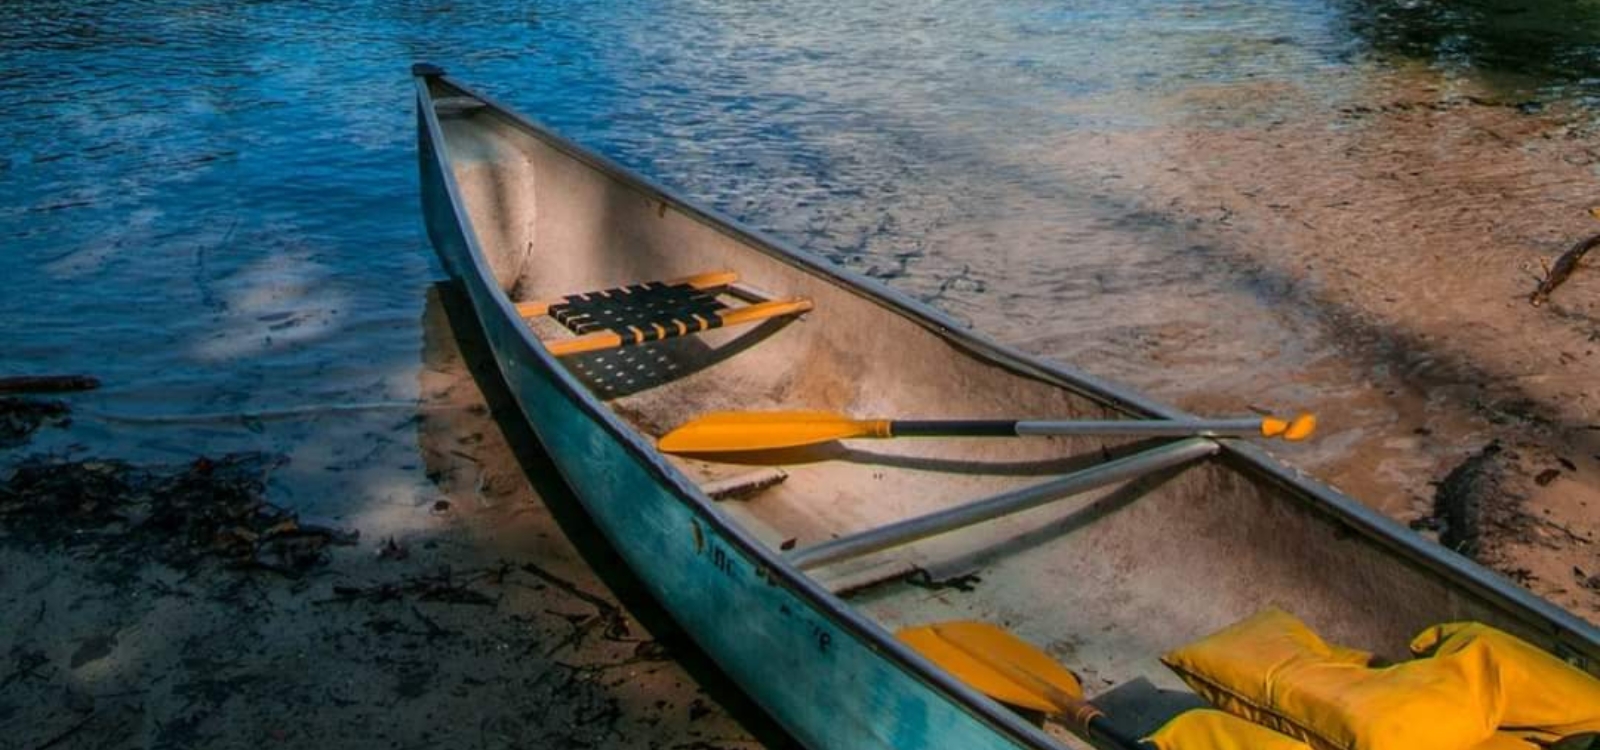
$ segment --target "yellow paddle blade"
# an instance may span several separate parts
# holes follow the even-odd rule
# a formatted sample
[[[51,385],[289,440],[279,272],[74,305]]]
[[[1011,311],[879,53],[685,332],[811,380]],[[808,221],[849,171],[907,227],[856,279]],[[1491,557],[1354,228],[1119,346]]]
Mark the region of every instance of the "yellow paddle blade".
[[[1044,652],[1003,629],[987,623],[972,621],[954,621],[903,629],[897,633],[897,638],[974,689],[1008,704],[1054,714],[1070,713],[1077,708],[1071,704],[1082,700],[1083,692],[1077,677]]]
[[[1283,439],[1292,442],[1303,440],[1311,435],[1315,430],[1317,424],[1316,417],[1309,413],[1302,413],[1291,421],[1284,433]]]
[[[855,420],[832,413],[811,411],[777,411],[773,412],[715,412],[693,419],[661,437],[656,445],[664,452],[681,453],[753,451],[795,447],[861,437],[890,437],[889,423],[885,420]]]
[[[1262,418],[1260,430],[1263,437],[1280,437],[1286,441],[1293,442],[1304,440],[1315,431],[1316,423],[1316,417],[1309,413],[1303,413],[1290,420],[1269,416]]]

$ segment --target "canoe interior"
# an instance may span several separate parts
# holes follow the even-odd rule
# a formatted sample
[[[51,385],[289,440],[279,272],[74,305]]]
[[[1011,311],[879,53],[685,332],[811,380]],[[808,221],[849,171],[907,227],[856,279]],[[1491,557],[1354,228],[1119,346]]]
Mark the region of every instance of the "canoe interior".
[[[903,547],[809,571],[886,629],[956,618],[998,622],[1047,650],[1081,675],[1091,696],[1130,727],[1145,728],[1196,701],[1156,659],[1162,653],[1272,605],[1291,611],[1332,640],[1400,659],[1410,636],[1429,624],[1464,619],[1486,621],[1543,644],[1549,635],[1535,617],[1492,602],[1352,528],[1300,494],[1224,456]],[[802,317],[562,360],[619,416],[650,437],[707,411],[806,408],[897,418],[1113,418],[1126,415],[1109,396],[1095,397],[970,351],[879,300],[611,172],[489,107],[460,107],[462,91],[435,80],[446,149],[470,219],[500,287],[518,302],[719,270],[736,271],[744,283],[775,296],[809,298],[815,309]],[[678,469],[702,483],[739,475],[762,465],[782,465],[788,480],[751,497],[715,506],[773,549],[807,545],[1036,482],[1141,446],[1100,439],[1029,438],[866,441],[721,461],[673,458]],[[546,320],[535,324],[543,336],[564,335]]]

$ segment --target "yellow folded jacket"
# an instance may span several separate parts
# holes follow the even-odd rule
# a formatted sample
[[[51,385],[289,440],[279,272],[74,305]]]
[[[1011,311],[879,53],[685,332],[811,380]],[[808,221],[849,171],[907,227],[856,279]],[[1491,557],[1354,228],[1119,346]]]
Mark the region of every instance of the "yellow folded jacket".
[[[1201,696],[1224,710],[1306,742],[1319,750],[1463,750],[1492,739],[1504,711],[1489,654],[1481,647],[1467,647],[1448,655],[1377,669],[1366,667],[1369,659],[1364,653],[1329,646],[1295,617],[1279,610],[1269,610],[1162,657]]]
[[[1233,715],[1222,711],[1207,709],[1196,709],[1179,714],[1146,740],[1161,750],[1311,750],[1305,743]]]
[[[1486,654],[1505,700],[1501,726],[1504,730],[1536,732],[1541,738],[1551,740],[1587,733],[1600,733],[1600,680],[1513,636],[1481,623],[1458,622],[1435,626],[1423,631],[1410,643],[1413,654],[1431,660],[1450,657],[1471,650],[1479,650]]]
[[[1258,723],[1274,724],[1271,717],[1263,715],[1271,705],[1265,685],[1267,674],[1285,665],[1305,660],[1365,665],[1372,659],[1369,653],[1337,648],[1326,643],[1298,619],[1280,609],[1268,608],[1240,622],[1163,657],[1162,661],[1179,675],[1198,694],[1214,706]]]
[[[1145,740],[1160,750],[1309,750],[1310,746],[1301,741],[1225,712],[1208,709],[1196,709],[1180,714]],[[1538,750],[1538,746],[1512,734],[1498,733],[1470,750]]]

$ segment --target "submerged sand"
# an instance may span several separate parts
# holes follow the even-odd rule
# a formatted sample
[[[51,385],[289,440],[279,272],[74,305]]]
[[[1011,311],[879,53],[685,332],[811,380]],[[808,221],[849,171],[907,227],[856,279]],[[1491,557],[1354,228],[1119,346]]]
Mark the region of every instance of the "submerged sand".
[[[1282,458],[1426,535],[1440,531],[1434,487],[1466,459],[1493,444],[1506,449],[1489,465],[1495,479],[1477,514],[1484,535],[1475,557],[1511,579],[1592,621],[1600,622],[1600,335],[1600,269],[1582,265],[1541,308],[1527,302],[1546,267],[1574,243],[1600,232],[1600,153],[1592,111],[1514,96],[1428,66],[1357,64],[1293,80],[1275,77],[1187,85],[1160,96],[1085,98],[1014,113],[1039,133],[1032,140],[971,146],[953,122],[939,138],[968,146],[940,174],[952,183],[901,198],[920,221],[893,265],[872,253],[841,252],[835,260],[887,281],[1018,347],[1119,382],[1201,414],[1315,411],[1323,427],[1309,444],[1271,446]]]
[[[1128,187],[1135,208],[1180,236],[1186,248],[1174,262],[1191,265],[1200,288],[1223,276],[1254,311],[1161,299],[1144,301],[1184,317],[1123,338],[1116,357],[1088,359],[1089,369],[1146,387],[1196,412],[1234,412],[1243,407],[1310,409],[1321,416],[1322,435],[1307,446],[1278,448],[1284,458],[1374,507],[1426,532],[1434,527],[1436,486],[1454,468],[1492,442],[1506,449],[1497,461],[1499,493],[1483,499],[1484,537],[1478,560],[1592,622],[1600,622],[1600,271],[1583,266],[1540,308],[1527,301],[1548,265],[1577,241],[1600,232],[1590,208],[1600,203],[1600,155],[1590,114],[1517,101],[1426,71],[1399,70],[1339,99],[1281,84],[1220,86],[1187,90],[1173,106],[1194,113],[1187,123],[1128,133],[1084,135],[1049,144],[1064,171]],[[1074,347],[1058,349],[1055,341],[1022,341],[1029,348],[1072,361]],[[1254,347],[1257,354],[1218,367],[1217,353]],[[1267,341],[1250,339],[1265,327]]]

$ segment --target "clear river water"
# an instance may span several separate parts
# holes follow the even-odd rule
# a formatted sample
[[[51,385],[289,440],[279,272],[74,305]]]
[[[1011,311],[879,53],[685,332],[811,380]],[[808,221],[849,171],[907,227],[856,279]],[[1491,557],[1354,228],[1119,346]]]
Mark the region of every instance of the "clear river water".
[[[925,300],[1002,339],[1174,399],[1210,388],[1231,393],[1217,407],[1235,412],[1256,395],[1227,385],[1266,354],[1304,364],[1329,345],[1276,302],[1275,289],[1193,251],[1184,226],[1151,215],[1139,181],[1105,171],[1089,176],[1058,158],[1063,142],[1091,152],[1103,137],[1108,162],[1139,159],[1141,134],[1180,124],[1291,120],[1405,85],[1466,87],[1528,110],[1593,105],[1600,80],[1600,9],[1587,0],[1445,2],[1441,0],[1075,0],[792,2],[448,0],[377,2],[238,2],[103,0],[11,0],[0,34],[0,248],[0,373],[92,373],[106,385],[77,399],[73,429],[39,433],[37,450],[167,461],[232,450],[271,450],[292,459],[273,479],[278,499],[340,514],[361,498],[412,509],[427,499],[427,470],[414,454],[429,288],[444,278],[420,229],[409,64],[430,60],[574,138],[737,218]],[[1202,94],[1240,86],[1268,95],[1218,100]],[[1157,338],[1168,358],[1158,369],[1142,344]],[[1305,394],[1291,389],[1266,394],[1291,403]]]

